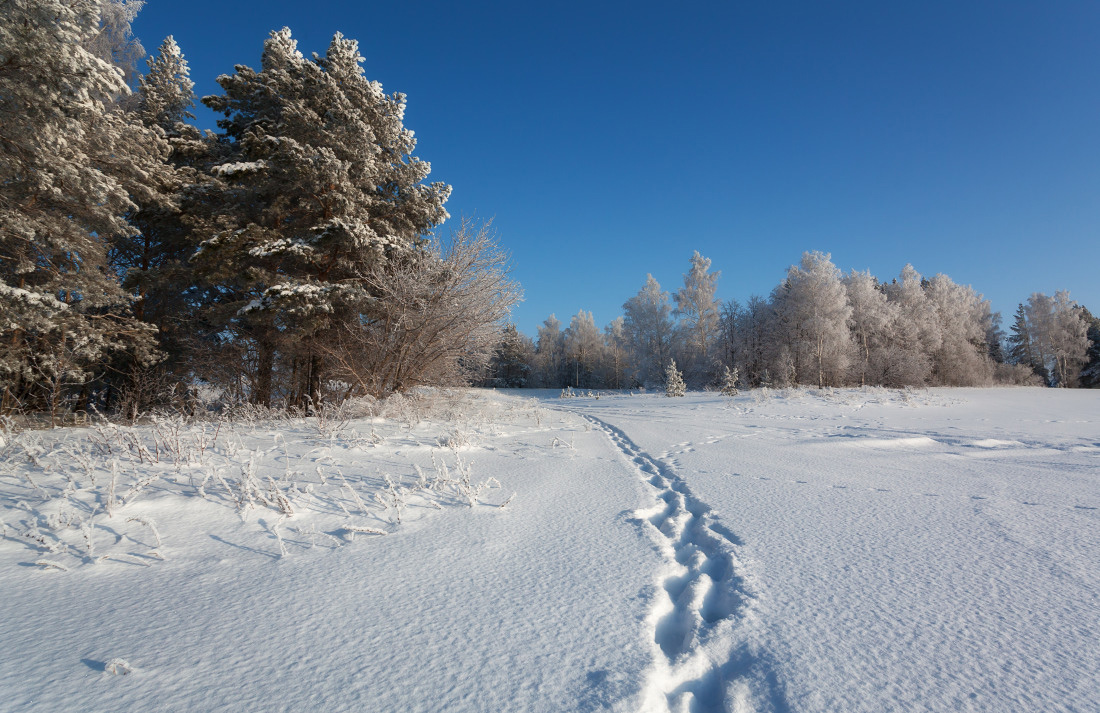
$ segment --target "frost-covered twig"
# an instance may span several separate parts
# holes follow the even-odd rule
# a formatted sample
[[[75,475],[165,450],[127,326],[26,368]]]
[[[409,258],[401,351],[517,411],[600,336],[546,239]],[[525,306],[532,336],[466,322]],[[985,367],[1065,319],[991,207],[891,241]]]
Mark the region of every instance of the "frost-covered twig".
[[[271,526],[271,530],[275,537],[279,546],[280,552],[280,557],[287,557],[289,553],[279,530],[279,526],[283,523],[287,516],[283,515]]]
[[[83,523],[81,526],[81,532],[85,546],[87,557],[90,559],[94,559],[95,551],[92,528],[90,523]]]
[[[364,534],[387,535],[386,531],[370,527],[355,525],[346,525],[343,529],[344,532],[348,533],[348,541],[354,541],[354,534]]]
[[[117,482],[118,480],[119,466],[117,458],[113,458],[111,462],[111,479],[109,483],[108,490],[104,505],[108,517],[113,517],[113,510],[115,502]]]
[[[346,487],[351,494],[355,503],[363,515],[367,515],[367,508],[358,494],[345,477],[342,472],[338,471],[338,474],[343,484],[343,487]]]
[[[376,493],[376,499],[387,509],[394,509],[396,524],[401,524],[404,510],[407,505],[407,489],[402,486],[398,486],[388,474],[384,474],[384,478],[387,486],[383,493]]]
[[[126,660],[119,658],[113,658],[105,664],[104,671],[114,675],[127,675],[133,671],[133,667]]]
[[[56,561],[43,559],[39,559],[34,562],[34,564],[48,570],[49,569],[56,569],[65,572],[69,571],[68,567]]]
[[[127,522],[136,522],[148,528],[154,537],[156,544],[154,549],[160,548],[162,544],[162,540],[154,520],[146,516],[132,516],[127,518]]]
[[[269,488],[269,493],[274,507],[282,513],[285,518],[294,515],[294,510],[290,500],[279,488],[274,479],[268,476]]]
[[[335,547],[339,547],[342,543],[339,539],[328,533],[319,531],[312,524],[307,527],[300,526],[296,528],[296,533],[301,537],[309,537],[311,548],[316,547],[316,537],[322,537],[331,541]]]

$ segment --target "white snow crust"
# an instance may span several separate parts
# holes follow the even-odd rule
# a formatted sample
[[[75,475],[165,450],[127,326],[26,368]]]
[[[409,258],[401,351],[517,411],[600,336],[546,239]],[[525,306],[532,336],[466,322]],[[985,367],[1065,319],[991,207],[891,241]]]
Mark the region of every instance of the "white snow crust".
[[[129,432],[154,445],[153,426],[5,433],[0,444],[0,647],[0,710],[653,711],[1090,711],[1100,698],[1100,395],[1091,390],[995,389],[751,391],[732,398],[710,393],[583,396],[472,391],[431,413],[379,414],[336,428],[305,419],[227,425],[200,457],[149,459],[121,449]],[[471,504],[461,490],[461,472],[485,486]],[[250,472],[261,485],[250,508],[239,493]],[[112,432],[118,440],[113,454],[96,445]],[[195,444],[199,426],[188,425],[179,437]],[[205,477],[218,468],[228,488]]]

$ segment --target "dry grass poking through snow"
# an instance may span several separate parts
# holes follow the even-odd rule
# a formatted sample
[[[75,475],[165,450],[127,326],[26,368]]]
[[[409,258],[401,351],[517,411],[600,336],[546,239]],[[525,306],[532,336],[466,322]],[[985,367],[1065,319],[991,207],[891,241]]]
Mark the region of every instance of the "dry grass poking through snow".
[[[494,478],[479,479],[467,451],[476,448],[480,437],[500,434],[502,428],[541,428],[545,414],[536,403],[497,399],[488,393],[469,390],[423,390],[377,402],[354,402],[304,415],[249,408],[208,420],[188,420],[178,416],[151,417],[143,425],[128,426],[102,421],[90,427],[20,432],[11,421],[0,421],[0,532],[3,542],[27,548],[28,562],[50,572],[67,572],[82,565],[112,561],[149,566],[172,556],[171,533],[205,524],[186,522],[197,510],[186,506],[201,500],[200,518],[236,517],[267,532],[273,555],[283,557],[317,547],[338,548],[365,537],[393,534],[409,523],[448,507],[505,507],[514,497]]]

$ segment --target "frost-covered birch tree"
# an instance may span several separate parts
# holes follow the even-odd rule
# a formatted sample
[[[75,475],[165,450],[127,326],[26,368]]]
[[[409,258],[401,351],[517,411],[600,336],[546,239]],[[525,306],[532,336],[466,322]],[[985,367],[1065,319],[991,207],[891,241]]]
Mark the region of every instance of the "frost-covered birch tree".
[[[629,367],[629,358],[626,338],[624,328],[624,318],[619,316],[605,326],[604,332],[605,367],[602,381],[606,387],[616,389],[625,388],[626,374]]]
[[[860,272],[852,270],[843,280],[851,310],[849,324],[856,347],[856,357],[852,365],[853,380],[863,385],[880,383],[888,340],[888,329],[896,320],[892,304],[888,302],[886,295],[870,272]]]
[[[138,65],[145,55],[145,50],[140,41],[133,33],[131,25],[145,5],[145,0],[97,0],[99,20],[94,30],[85,36],[82,43],[85,48],[97,57],[119,69],[122,73],[124,82],[131,87],[138,70]]]
[[[1030,296],[1024,309],[1027,320],[1028,329],[1037,358],[1049,375],[1051,385],[1065,387],[1075,386],[1088,348],[1087,325],[1078,306],[1070,300],[1068,291],[1059,291],[1052,297],[1036,292]]]
[[[939,347],[942,339],[933,306],[925,294],[922,276],[908,263],[903,269],[898,279],[885,286],[887,297],[894,310],[894,321],[890,328],[888,352],[883,367],[882,384],[890,386],[915,386],[929,384],[933,365],[931,356]]]
[[[561,322],[557,319],[555,314],[551,314],[537,329],[537,334],[535,360],[537,377],[536,381],[541,386],[555,388],[565,386],[564,379],[564,335],[561,328]]]
[[[970,287],[956,284],[947,275],[939,274],[930,280],[925,291],[937,318],[940,337],[938,348],[932,353],[933,371],[933,383],[940,385],[961,386],[985,385],[991,383],[993,368],[986,340],[991,314],[989,303]]]
[[[572,386],[580,388],[590,388],[598,386],[599,367],[602,361],[604,344],[602,336],[594,321],[592,313],[581,310],[572,317],[569,325],[564,333],[564,352],[566,363],[566,372]]]
[[[797,381],[825,386],[844,384],[851,357],[852,345],[847,323],[851,313],[840,272],[832,263],[829,255],[815,251],[804,253],[800,264],[789,268],[786,280],[775,293],[773,301],[776,310],[778,323],[785,334]]]
[[[624,314],[623,332],[629,349],[637,383],[654,385],[664,383],[665,368],[671,358],[674,330],[668,293],[663,291],[655,278],[647,274],[646,283],[638,294],[628,300],[623,306]]]
[[[719,332],[719,303],[716,298],[717,281],[721,272],[710,272],[711,260],[695,251],[690,259],[690,272],[683,274],[684,284],[673,296],[675,304],[674,313],[680,320],[681,341],[681,359],[688,381],[696,385],[701,385],[715,377],[715,346]]]

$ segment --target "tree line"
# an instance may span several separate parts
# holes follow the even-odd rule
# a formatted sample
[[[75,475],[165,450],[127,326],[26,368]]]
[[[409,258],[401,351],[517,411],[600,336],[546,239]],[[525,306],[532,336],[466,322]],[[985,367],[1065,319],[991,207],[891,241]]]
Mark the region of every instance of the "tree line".
[[[1007,334],[1001,327],[1001,317],[980,294],[942,274],[927,279],[907,264],[898,277],[885,283],[867,272],[842,273],[825,253],[806,252],[767,297],[752,296],[744,303],[716,299],[718,272],[711,271],[711,261],[695,251],[680,288],[670,295],[650,274],[640,291],[623,304],[623,314],[599,330],[590,312],[580,310],[565,327],[553,314],[540,326],[535,340],[509,326],[496,350],[487,384],[509,387],[639,388],[663,386],[668,363],[675,361],[693,388],[723,387],[731,374],[744,387],[797,385],[830,386],[978,386],[998,383],[1097,387],[1100,383],[1100,321],[1062,290],[1052,297],[1035,292],[1020,306]]]
[[[145,51],[129,26],[143,3],[132,0],[0,0],[0,355],[0,415],[19,410],[58,414],[91,410],[135,413],[184,396],[198,383],[209,385],[230,402],[283,403],[309,408],[337,388],[336,396],[381,395],[423,384],[456,382],[485,368],[519,289],[488,225],[464,221],[445,239],[433,233],[449,216],[445,208],[451,186],[427,180],[431,166],[416,156],[414,134],[402,124],[407,98],[365,78],[357,42],[336,33],[324,54],[302,55],[288,28],[270,34],[258,70],[242,65],[217,80],[222,92],[200,101],[221,115],[216,133],[191,125],[196,100],[187,62],[171,36],[138,72]]]

